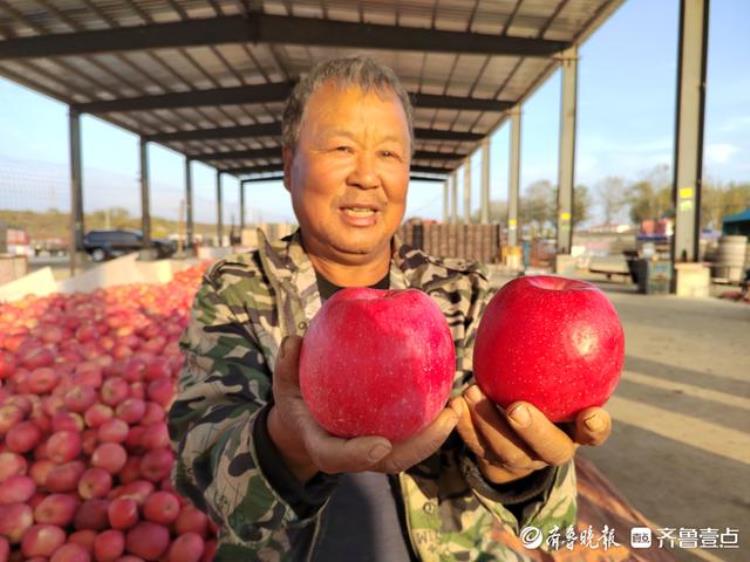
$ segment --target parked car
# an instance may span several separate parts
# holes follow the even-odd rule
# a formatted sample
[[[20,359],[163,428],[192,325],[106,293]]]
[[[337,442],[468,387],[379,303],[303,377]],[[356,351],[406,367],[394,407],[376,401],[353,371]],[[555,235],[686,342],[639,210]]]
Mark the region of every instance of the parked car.
[[[145,249],[141,231],[124,230],[91,230],[83,237],[83,247],[93,261],[98,262],[104,261],[120,255]],[[151,246],[156,252],[158,258],[167,258],[176,252],[177,246],[175,242],[167,239],[151,239]]]

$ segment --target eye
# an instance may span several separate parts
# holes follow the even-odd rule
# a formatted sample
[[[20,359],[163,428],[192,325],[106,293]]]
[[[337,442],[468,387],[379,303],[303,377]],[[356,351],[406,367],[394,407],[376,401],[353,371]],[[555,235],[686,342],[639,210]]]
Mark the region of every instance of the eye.
[[[385,157],[386,158],[399,158],[399,156],[396,152],[385,150],[381,152],[381,156]]]
[[[349,146],[343,145],[335,147],[337,148],[334,149],[339,152],[344,152],[348,153],[352,151],[351,147]]]

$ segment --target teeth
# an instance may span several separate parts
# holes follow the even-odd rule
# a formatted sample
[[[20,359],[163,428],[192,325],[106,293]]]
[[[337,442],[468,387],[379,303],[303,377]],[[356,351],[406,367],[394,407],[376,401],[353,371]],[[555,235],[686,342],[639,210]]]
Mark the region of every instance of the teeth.
[[[348,213],[358,215],[369,215],[374,213],[375,211],[371,209],[363,208],[347,208],[344,210]]]

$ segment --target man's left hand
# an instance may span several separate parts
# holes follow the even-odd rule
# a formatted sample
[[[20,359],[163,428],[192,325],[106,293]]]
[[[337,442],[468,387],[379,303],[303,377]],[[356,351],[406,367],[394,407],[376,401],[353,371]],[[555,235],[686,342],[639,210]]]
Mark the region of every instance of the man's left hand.
[[[452,399],[451,406],[456,412],[460,412],[457,428],[463,440],[476,457],[481,471],[486,479],[495,484],[502,484],[524,477],[536,470],[549,466],[561,465],[572,459],[579,444],[599,445],[608,439],[611,429],[611,418],[604,409],[597,407],[586,408],[577,414],[575,421],[568,424],[567,431],[551,422],[543,413],[527,402],[514,402],[504,411],[485,396],[476,384],[468,387],[463,395]]]

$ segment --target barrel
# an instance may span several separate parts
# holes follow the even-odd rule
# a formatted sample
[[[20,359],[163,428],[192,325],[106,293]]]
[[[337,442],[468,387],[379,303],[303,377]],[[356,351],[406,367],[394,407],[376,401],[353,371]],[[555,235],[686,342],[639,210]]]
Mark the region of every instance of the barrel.
[[[747,237],[738,235],[725,235],[720,238],[715,269],[717,277],[725,278],[732,282],[740,282],[743,277],[743,272],[747,254]]]

